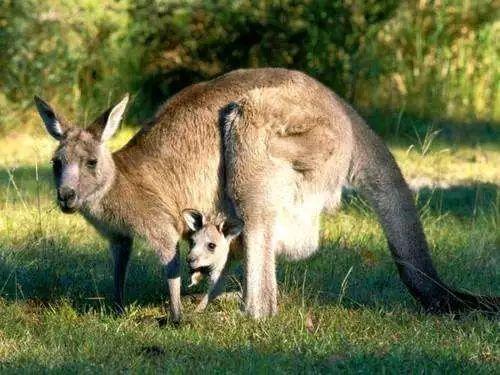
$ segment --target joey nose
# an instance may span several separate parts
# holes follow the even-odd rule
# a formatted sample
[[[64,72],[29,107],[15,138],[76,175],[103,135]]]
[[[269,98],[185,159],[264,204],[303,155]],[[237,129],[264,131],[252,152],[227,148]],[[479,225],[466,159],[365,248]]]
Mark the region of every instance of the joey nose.
[[[188,255],[187,259],[188,263],[191,263],[195,261],[195,257],[191,255]]]

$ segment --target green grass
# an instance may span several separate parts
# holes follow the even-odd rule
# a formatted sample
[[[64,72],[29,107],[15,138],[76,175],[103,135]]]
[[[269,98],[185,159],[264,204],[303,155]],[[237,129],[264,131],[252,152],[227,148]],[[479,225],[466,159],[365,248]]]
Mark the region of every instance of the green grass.
[[[252,321],[240,313],[237,300],[216,301],[203,315],[194,314],[195,299],[187,294],[184,298],[184,321],[180,327],[159,327],[156,318],[164,314],[165,287],[155,255],[140,241],[136,244],[126,289],[129,306],[122,317],[111,315],[112,267],[105,241],[79,216],[64,215],[54,206],[48,158],[55,143],[43,135],[17,135],[13,133],[0,140],[0,369],[4,373],[53,371],[60,372],[190,372],[209,370],[216,372],[288,372],[492,373],[500,371],[500,328],[497,320],[473,313],[461,317],[425,315],[400,282],[380,229],[372,213],[357,199],[343,207],[337,216],[324,218],[321,250],[306,262],[279,262],[280,315],[261,321]],[[449,284],[473,291],[500,295],[500,254],[499,221],[500,150],[496,145],[459,146],[435,143],[424,153],[417,141],[414,147],[398,144],[392,148],[409,180],[437,183],[436,189],[423,187],[418,194],[419,208],[437,267]],[[112,146],[117,147],[131,135],[126,130]],[[190,293],[184,280],[184,293]]]

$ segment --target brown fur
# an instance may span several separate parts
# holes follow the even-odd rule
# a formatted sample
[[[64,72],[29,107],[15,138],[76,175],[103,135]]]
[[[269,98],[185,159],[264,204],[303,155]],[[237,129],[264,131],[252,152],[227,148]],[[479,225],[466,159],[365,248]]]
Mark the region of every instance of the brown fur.
[[[180,211],[185,207],[195,207],[203,212],[230,211],[225,188],[236,203],[238,213],[245,222],[242,240],[246,256],[246,311],[255,318],[277,312],[277,291],[275,271],[275,255],[278,250],[294,258],[307,256],[317,248],[320,211],[324,206],[335,207],[342,185],[351,182],[369,198],[380,217],[404,281],[414,296],[428,308],[446,311],[468,307],[461,302],[465,296],[471,307],[479,306],[475,297],[455,294],[442,287],[430,260],[424,235],[408,189],[392,157],[379,138],[372,133],[350,107],[321,84],[302,73],[280,69],[236,70],[211,81],[190,86],[168,100],[150,124],[137,133],[125,147],[111,155],[105,150],[100,153],[100,173],[106,176],[78,209],[110,242],[115,261],[115,293],[119,306],[123,301],[123,285],[133,237],[137,235],[145,238],[156,251],[169,279],[170,306],[174,320],[180,319],[180,284],[178,242],[186,234]],[[88,131],[77,130],[79,138],[71,138],[63,148],[67,153],[72,143],[76,149],[87,135],[98,141],[111,109],[103,114]],[[43,101],[36,102],[45,123],[56,118],[69,136],[72,126],[66,123]],[[81,162],[83,155],[79,151],[67,157]],[[59,139],[57,128],[48,128],[50,133]],[[220,132],[221,121],[223,125],[222,138]],[[426,273],[433,281],[421,275]]]

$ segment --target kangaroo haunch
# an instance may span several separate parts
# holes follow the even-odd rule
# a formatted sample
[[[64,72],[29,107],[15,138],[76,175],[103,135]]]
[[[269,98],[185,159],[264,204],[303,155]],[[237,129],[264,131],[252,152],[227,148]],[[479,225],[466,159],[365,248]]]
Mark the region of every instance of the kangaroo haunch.
[[[237,216],[244,222],[241,238],[245,255],[245,310],[255,318],[277,312],[277,292],[274,254],[279,253],[298,259],[308,256],[318,248],[320,213],[325,209],[333,209],[338,203],[342,186],[348,184],[358,189],[374,208],[382,225],[402,279],[411,293],[428,311],[445,312],[472,309],[499,311],[499,298],[483,297],[455,291],[441,281],[431,261],[424,233],[409,189],[387,147],[365,124],[352,108],[323,85],[303,73],[281,69],[236,70],[211,81],[190,86],[168,100],[151,123],[143,128],[120,150],[111,154],[103,144],[116,131],[126,106],[128,98],[103,113],[90,127],[83,129],[66,121],[41,99],[35,98],[36,105],[49,133],[60,142],[52,160],[59,205],[64,212],[79,212],[109,240],[115,264],[115,296],[118,306],[122,306],[125,275],[134,236],[143,236],[156,251],[167,275],[172,317],[178,321],[181,311],[178,242],[188,234],[180,213],[184,207],[195,207],[202,212],[226,212],[235,204]]]

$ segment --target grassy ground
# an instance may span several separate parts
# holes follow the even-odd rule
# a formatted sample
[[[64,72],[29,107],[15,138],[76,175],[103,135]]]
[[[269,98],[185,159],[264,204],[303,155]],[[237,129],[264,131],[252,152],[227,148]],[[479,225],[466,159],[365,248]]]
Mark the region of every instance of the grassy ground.
[[[195,315],[193,296],[184,296],[185,319],[180,327],[158,327],[155,317],[163,315],[162,302],[165,298],[160,269],[152,252],[141,241],[136,244],[126,289],[129,306],[124,316],[116,317],[109,313],[112,278],[111,260],[104,241],[80,217],[63,215],[54,205],[48,161],[55,143],[44,135],[12,134],[0,140],[0,372],[41,371],[155,372],[159,370],[178,372],[212,370],[216,372],[319,372],[460,373],[491,373],[500,371],[500,327],[497,320],[473,314],[461,317],[424,315],[400,282],[380,229],[371,212],[358,200],[344,206],[336,217],[325,217],[322,247],[316,255],[306,262],[293,263],[281,262],[279,267],[280,315],[258,323],[240,314],[237,300],[215,302],[204,315]],[[414,146],[397,144],[392,148],[406,175],[419,190],[417,199],[436,265],[445,280],[466,290],[500,294],[500,241],[499,237],[500,203],[500,149],[494,144],[455,146],[434,141],[429,148],[415,140]],[[113,142],[116,147],[130,137],[130,131],[125,131]]]

